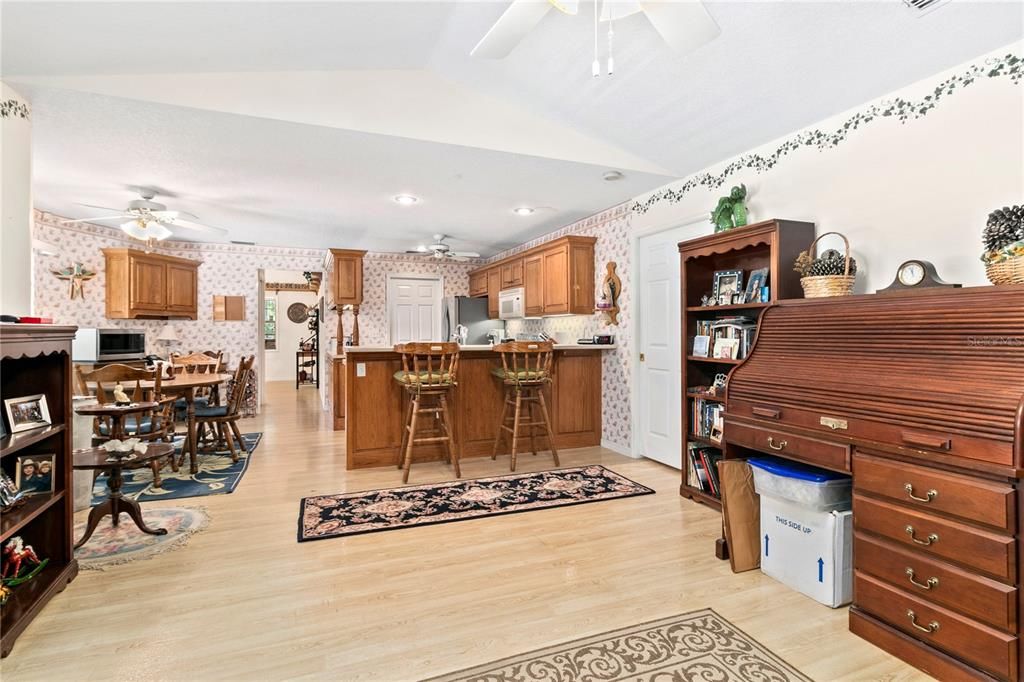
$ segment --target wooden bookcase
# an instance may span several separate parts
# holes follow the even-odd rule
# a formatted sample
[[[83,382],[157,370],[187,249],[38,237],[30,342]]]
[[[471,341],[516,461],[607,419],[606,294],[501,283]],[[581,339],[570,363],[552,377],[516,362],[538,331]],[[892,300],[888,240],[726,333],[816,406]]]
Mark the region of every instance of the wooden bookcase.
[[[53,453],[55,457],[53,494],[30,496],[25,504],[3,515],[0,521],[0,542],[6,544],[13,536],[21,536],[26,544],[31,545],[41,559],[48,558],[49,562],[44,570],[29,581],[13,588],[7,603],[0,607],[1,654],[6,658],[16,639],[51,598],[60,591],[77,575],[78,565],[73,555],[72,432],[71,388],[72,384],[70,349],[76,327],[68,326],[0,324],[0,400],[44,393],[52,425],[12,434],[5,413],[3,417],[7,434],[0,439],[0,466],[14,479],[18,457]]]
[[[682,363],[682,468],[681,495],[720,510],[721,505],[719,497],[687,484],[690,472],[689,445],[692,441],[700,446],[715,448],[728,458],[728,434],[725,433],[721,443],[694,436],[695,426],[691,417],[694,401],[700,399],[725,405],[725,393],[721,391],[714,396],[696,392],[696,387],[711,386],[717,374],[727,374],[744,360],[692,356],[693,340],[698,323],[736,315],[747,315],[759,322],[762,312],[780,299],[803,297],[798,273],[794,272],[792,265],[799,252],[807,248],[815,237],[814,223],[773,219],[679,243],[681,283]],[[769,301],[703,307],[701,298],[712,291],[715,272],[723,270],[743,270],[745,286],[752,270],[769,269],[767,284],[770,289]]]

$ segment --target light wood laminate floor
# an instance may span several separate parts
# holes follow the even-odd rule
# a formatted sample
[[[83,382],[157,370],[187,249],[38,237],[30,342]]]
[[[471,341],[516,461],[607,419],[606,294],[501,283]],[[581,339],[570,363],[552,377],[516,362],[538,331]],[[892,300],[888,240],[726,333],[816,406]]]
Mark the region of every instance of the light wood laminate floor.
[[[709,606],[816,680],[925,679],[921,674],[847,631],[847,611],[829,609],[755,571],[736,575],[713,555],[720,515],[678,496],[678,472],[647,460],[633,460],[598,447],[562,453],[563,467],[597,462],[657,490],[656,495],[419,528],[297,544],[298,501],[302,496],[401,485],[401,472],[392,468],[346,472],[343,433],[330,431],[315,390],[283,382],[268,384],[268,400],[261,417],[241,421],[242,432],[263,431],[265,437],[234,494],[147,504],[143,506],[205,505],[213,519],[184,549],[100,572],[85,571],[44,609],[0,666],[2,680],[216,680],[223,679],[410,680],[458,669],[573,638]],[[506,473],[509,459],[469,459],[462,464],[465,478]],[[450,480],[452,471],[442,464],[413,465],[410,483]],[[552,468],[552,461],[543,455],[520,457],[520,472]]]

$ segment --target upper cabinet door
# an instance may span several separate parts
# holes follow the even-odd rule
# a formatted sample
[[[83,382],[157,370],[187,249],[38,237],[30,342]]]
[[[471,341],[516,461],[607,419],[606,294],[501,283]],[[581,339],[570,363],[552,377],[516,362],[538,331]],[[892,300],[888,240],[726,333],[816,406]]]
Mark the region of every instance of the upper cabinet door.
[[[570,247],[569,265],[570,269],[569,276],[570,312],[576,314],[592,314],[595,309],[595,275],[594,248],[593,244],[583,244],[573,243]]]
[[[131,256],[130,261],[130,296],[129,305],[132,310],[161,312],[166,312],[168,299],[167,272],[166,262],[162,259],[143,256]]]
[[[336,295],[335,302],[339,305],[360,305],[362,301],[362,258],[344,258],[337,261],[336,284]]]
[[[469,295],[473,297],[487,296],[487,272],[478,272],[470,275],[469,284]]]
[[[524,297],[524,314],[531,317],[544,315],[544,289],[543,266],[543,256],[538,254],[524,259],[523,263]]]
[[[570,307],[569,266],[569,248],[567,244],[543,252],[543,278],[544,284],[543,305],[544,315],[569,313]]]
[[[167,263],[167,309],[173,312],[192,313],[197,313],[197,272],[196,267]]]
[[[499,293],[501,289],[501,268],[495,267],[487,272],[488,317],[491,319],[499,319]]]
[[[501,288],[505,289],[524,286],[523,265],[523,259],[518,259],[501,264]]]

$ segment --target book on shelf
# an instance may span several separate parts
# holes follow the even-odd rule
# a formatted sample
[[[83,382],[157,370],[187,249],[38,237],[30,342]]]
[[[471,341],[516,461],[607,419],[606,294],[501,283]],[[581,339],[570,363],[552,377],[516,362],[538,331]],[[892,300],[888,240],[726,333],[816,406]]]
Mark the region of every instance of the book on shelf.
[[[716,448],[691,442],[688,446],[688,456],[687,485],[715,497],[720,497],[720,481],[718,475],[717,465],[724,455]]]
[[[713,439],[716,424],[721,424],[724,407],[721,402],[695,398],[691,406],[691,432],[696,438]]]
[[[752,317],[741,315],[733,315],[710,320],[696,320],[695,325],[695,336],[692,343],[694,350],[693,355],[707,357],[706,353],[697,353],[698,348],[703,350],[705,342],[712,351],[712,357],[726,357],[730,359],[742,359],[746,357],[752,347],[757,327],[756,322]],[[719,355],[716,349],[729,348],[729,355]],[[706,342],[700,337],[708,337]]]

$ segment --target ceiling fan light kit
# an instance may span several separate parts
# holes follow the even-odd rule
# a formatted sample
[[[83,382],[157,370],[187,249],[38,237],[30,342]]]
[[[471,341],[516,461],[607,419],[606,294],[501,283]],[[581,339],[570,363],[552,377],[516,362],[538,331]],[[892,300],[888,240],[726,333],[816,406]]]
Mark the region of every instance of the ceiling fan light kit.
[[[118,226],[124,233],[133,238],[150,244],[167,239],[174,235],[171,227],[180,227],[194,230],[227,234],[225,230],[182,219],[182,215],[197,219],[193,214],[184,211],[168,210],[166,205],[153,201],[157,192],[150,188],[137,188],[141,199],[131,200],[123,211],[107,207],[85,204],[83,206],[109,211],[114,214],[90,218],[77,219],[61,221],[66,224],[103,221],[119,219],[129,219]]]

